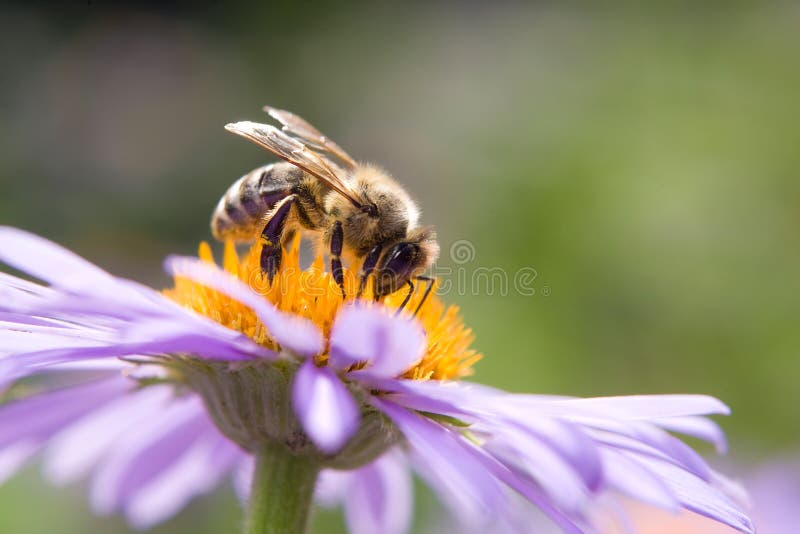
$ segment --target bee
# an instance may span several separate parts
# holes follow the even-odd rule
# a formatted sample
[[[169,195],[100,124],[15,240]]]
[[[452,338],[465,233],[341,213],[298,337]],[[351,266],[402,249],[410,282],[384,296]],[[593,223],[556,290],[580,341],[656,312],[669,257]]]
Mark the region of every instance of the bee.
[[[281,130],[274,126],[247,121],[228,124],[225,129],[249,140],[284,160],[254,169],[234,182],[220,200],[212,216],[211,227],[215,239],[245,242],[260,239],[263,244],[260,257],[261,268],[271,282],[280,268],[282,249],[297,232],[314,237],[318,245],[329,251],[331,272],[345,299],[342,257],[349,262],[362,259],[357,297],[361,296],[372,275],[374,300],[379,300],[407,285],[408,292],[399,310],[404,308],[414,290],[414,280],[427,281],[427,288],[417,312],[431,289],[433,280],[421,274],[438,259],[439,247],[433,227],[419,225],[420,210],[407,192],[385,171],[376,166],[357,162],[335,143],[302,118],[290,112],[266,106],[264,110],[281,125]]]

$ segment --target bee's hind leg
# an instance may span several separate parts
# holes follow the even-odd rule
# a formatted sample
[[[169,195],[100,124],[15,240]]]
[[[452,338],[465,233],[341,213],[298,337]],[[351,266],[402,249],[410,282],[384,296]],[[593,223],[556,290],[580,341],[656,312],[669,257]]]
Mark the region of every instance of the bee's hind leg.
[[[344,283],[344,276],[341,258],[344,237],[342,225],[341,221],[336,221],[333,225],[330,242],[331,270],[334,279],[339,286],[342,294],[342,298],[346,299],[346,293]]]
[[[282,245],[286,223],[292,208],[297,200],[297,195],[290,195],[279,202],[273,210],[271,215],[261,234],[261,241],[263,245],[260,258],[260,265],[262,270],[267,276],[271,284],[280,267],[282,255]]]

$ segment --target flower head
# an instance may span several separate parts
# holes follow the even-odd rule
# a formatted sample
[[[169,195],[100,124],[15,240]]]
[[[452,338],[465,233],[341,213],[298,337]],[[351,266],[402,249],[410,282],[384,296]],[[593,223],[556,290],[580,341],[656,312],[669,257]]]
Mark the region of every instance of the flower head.
[[[468,348],[471,336],[452,309],[433,299],[425,303],[418,318],[394,313],[403,295],[392,295],[382,304],[342,298],[318,262],[301,271],[294,251],[273,284],[264,284],[253,249],[241,259],[227,246],[222,269],[212,264],[208,247],[201,247],[201,259],[169,258],[167,268],[176,278],[175,287],[163,294],[112,276],[55,245],[19,230],[0,229],[0,260],[50,284],[46,287],[4,274],[0,280],[0,379],[11,388],[0,415],[5,433],[0,436],[0,455],[7,474],[44,447],[47,473],[59,482],[93,471],[93,504],[101,512],[123,510],[135,524],[147,525],[171,515],[191,497],[212,487],[227,473],[248,464],[251,453],[264,445],[277,446],[324,469],[335,469],[348,492],[326,500],[342,500],[353,532],[395,531],[407,523],[408,506],[393,507],[392,502],[410,502],[404,476],[409,466],[431,485],[456,518],[475,528],[501,516],[511,524],[521,498],[539,509],[567,533],[589,530],[592,509],[624,495],[673,511],[688,509],[748,533],[754,529],[746,515],[717,486],[717,476],[700,456],[671,433],[689,434],[725,448],[721,430],[704,416],[728,412],[716,398],[692,395],[624,397],[590,399],[512,394],[460,380],[479,356]],[[23,377],[45,391],[34,394],[15,389]],[[349,270],[345,275],[352,289],[356,278]],[[54,387],[53,376],[66,381]]]

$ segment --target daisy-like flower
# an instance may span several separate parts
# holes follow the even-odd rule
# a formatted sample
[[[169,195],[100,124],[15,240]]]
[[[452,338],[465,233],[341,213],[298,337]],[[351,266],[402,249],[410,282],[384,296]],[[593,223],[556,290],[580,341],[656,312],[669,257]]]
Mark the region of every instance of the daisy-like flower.
[[[586,399],[512,394],[462,380],[481,356],[470,349],[472,334],[462,323],[456,309],[431,296],[416,317],[394,313],[405,295],[391,295],[381,302],[345,299],[318,258],[308,269],[300,269],[297,248],[289,251],[272,285],[260,272],[258,244],[240,258],[230,243],[218,268],[207,245],[200,246],[200,259],[171,257],[165,264],[176,285],[161,293],[109,274],[51,242],[16,229],[1,228],[0,260],[44,284],[0,273],[0,377],[5,401],[0,408],[0,477],[6,477],[41,450],[47,477],[62,484],[90,474],[92,507],[99,513],[123,512],[134,526],[147,527],[173,515],[191,498],[216,486],[231,474],[248,481],[246,532],[303,532],[316,486],[320,503],[342,503],[351,532],[405,532],[410,524],[412,496],[409,471],[413,470],[433,488],[461,527],[531,530],[525,514],[535,507],[566,533],[593,531],[592,518],[599,508],[615,509],[619,498],[633,498],[675,512],[688,509],[744,532],[754,531],[749,518],[723,490],[722,478],[672,432],[704,439],[724,450],[723,433],[705,416],[729,412],[719,400],[699,395],[636,396]],[[357,275],[345,270],[346,286],[353,295]],[[422,297],[416,294],[406,309],[414,310]]]

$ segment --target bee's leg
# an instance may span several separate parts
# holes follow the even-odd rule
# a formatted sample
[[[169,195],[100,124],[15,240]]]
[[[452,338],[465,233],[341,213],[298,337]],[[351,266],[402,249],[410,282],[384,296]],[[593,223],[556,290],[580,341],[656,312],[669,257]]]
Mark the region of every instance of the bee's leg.
[[[341,259],[341,255],[343,246],[343,230],[341,221],[336,221],[333,225],[330,242],[331,270],[334,279],[339,286],[342,294],[343,299],[347,297],[344,285],[344,281],[343,268]]]
[[[365,258],[361,268],[359,286],[356,299],[361,297],[366,286],[366,283],[368,278],[374,269],[380,256],[383,247],[379,244],[372,249]]]
[[[427,299],[434,285],[435,279],[430,277],[421,275],[416,277],[417,280],[423,281],[427,283],[427,286],[422,298],[417,306],[414,311],[413,316],[417,315]]]
[[[260,264],[262,271],[267,274],[268,279],[271,284],[280,267],[282,254],[282,244],[286,222],[290,214],[292,208],[297,200],[297,195],[290,195],[278,203],[274,209],[270,217],[261,234],[261,239],[263,246],[261,251]]]
[[[414,284],[410,280],[406,282],[408,283],[409,289],[407,294],[395,313],[395,316],[400,314],[403,310],[409,301],[415,290]]]

